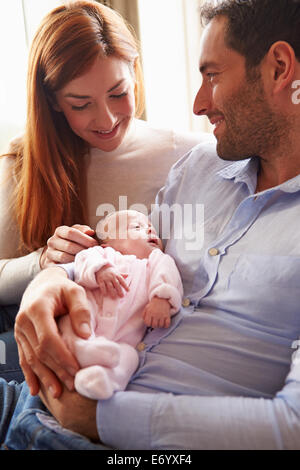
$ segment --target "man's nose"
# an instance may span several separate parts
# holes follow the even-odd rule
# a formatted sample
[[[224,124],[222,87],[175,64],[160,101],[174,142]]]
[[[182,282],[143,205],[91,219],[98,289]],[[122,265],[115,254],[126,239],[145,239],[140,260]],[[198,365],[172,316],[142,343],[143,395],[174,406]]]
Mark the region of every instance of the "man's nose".
[[[210,93],[205,89],[207,88],[202,85],[199,90],[195,98],[193,110],[194,114],[198,116],[205,115],[207,115],[211,106],[211,98]]]

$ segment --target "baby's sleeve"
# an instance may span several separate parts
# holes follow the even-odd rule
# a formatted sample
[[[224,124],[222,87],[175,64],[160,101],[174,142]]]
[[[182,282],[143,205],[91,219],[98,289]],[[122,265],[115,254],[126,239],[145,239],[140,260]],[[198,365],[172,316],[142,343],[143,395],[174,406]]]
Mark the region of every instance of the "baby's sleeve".
[[[172,315],[178,312],[181,306],[183,291],[182,281],[177,267],[173,259],[168,255],[157,249],[152,252],[148,260],[149,276],[149,300],[156,296],[160,298],[167,299],[171,305],[171,313]]]
[[[105,266],[110,267],[115,267],[116,253],[114,249],[108,247],[103,249],[101,246],[96,246],[82,251],[77,254],[75,258],[74,269],[74,280],[79,284],[90,289],[94,289],[98,287],[96,279],[96,274],[99,270]]]

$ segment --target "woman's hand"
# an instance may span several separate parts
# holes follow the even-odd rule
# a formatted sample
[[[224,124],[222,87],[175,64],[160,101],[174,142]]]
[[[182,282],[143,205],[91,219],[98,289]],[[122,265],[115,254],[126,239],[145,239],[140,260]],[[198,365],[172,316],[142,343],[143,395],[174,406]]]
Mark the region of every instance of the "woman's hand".
[[[53,236],[48,239],[47,244],[42,253],[40,259],[40,265],[42,269],[57,264],[61,264],[73,262],[76,254],[84,249],[86,249],[98,245],[97,241],[93,238],[92,238],[95,233],[90,227],[83,225],[75,225],[71,227],[65,226],[61,226],[56,229]]]
[[[74,376],[79,369],[79,365],[65,344],[58,330],[56,320],[60,315],[69,314],[73,329],[78,336],[87,339],[90,335],[90,314],[86,295],[83,288],[67,278],[66,272],[61,267],[52,267],[40,272],[29,285],[24,293],[15,324],[15,335],[18,347],[20,363],[32,395],[39,393],[41,383],[49,390],[54,397],[59,397],[62,392],[61,382],[66,385],[69,390],[74,390]]]

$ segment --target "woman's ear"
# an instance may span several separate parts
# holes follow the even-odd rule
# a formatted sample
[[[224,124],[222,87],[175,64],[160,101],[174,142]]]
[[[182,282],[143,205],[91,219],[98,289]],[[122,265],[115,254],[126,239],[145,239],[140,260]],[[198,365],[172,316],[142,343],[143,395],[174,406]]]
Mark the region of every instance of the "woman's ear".
[[[290,87],[290,85],[294,79],[295,69],[295,65],[296,59],[294,49],[290,45],[290,44],[284,41],[278,41],[272,45],[267,55],[267,63],[269,71],[269,79],[271,79],[271,85],[273,89],[273,93],[275,94],[282,91],[288,87]]]
[[[52,95],[49,95],[48,93],[47,97],[51,107],[56,111],[58,112],[62,112],[62,111],[57,102],[56,98]]]

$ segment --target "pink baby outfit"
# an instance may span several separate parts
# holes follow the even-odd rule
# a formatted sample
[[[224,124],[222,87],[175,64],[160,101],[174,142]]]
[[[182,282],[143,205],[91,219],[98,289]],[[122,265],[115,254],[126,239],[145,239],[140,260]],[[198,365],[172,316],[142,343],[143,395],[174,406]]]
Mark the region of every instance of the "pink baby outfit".
[[[183,290],[179,273],[173,259],[158,249],[153,250],[148,259],[139,259],[132,255],[123,255],[110,247],[104,248],[98,246],[80,252],[75,258],[75,281],[85,288],[90,305],[92,334],[88,340],[77,337],[73,332],[68,315],[61,318],[59,322],[59,329],[69,348],[75,355],[82,369],[75,376],[75,388],[81,394],[93,399],[105,399],[110,397],[114,391],[125,389],[131,377],[138,365],[138,354],[135,348],[144,336],[146,328],[142,315],[145,307],[154,296],[166,299],[171,303],[171,314],[175,314],[180,308]],[[124,291],[124,297],[119,297],[115,299],[102,295],[98,287],[95,275],[104,266],[113,266],[123,275],[129,288],[128,292]]]

